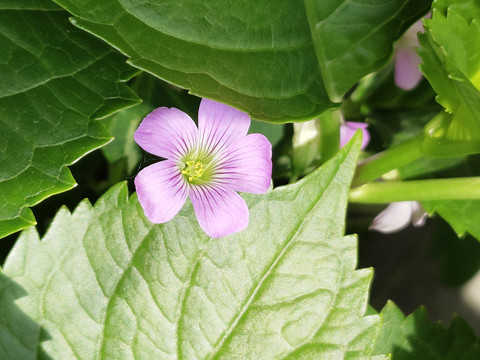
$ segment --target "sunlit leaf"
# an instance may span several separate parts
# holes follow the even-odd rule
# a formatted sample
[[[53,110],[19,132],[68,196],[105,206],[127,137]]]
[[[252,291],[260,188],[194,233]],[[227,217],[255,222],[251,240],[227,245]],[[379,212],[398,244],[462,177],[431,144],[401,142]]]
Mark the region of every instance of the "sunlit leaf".
[[[475,1],[462,0],[448,1],[439,0],[434,3],[432,19],[424,20],[426,32],[420,36],[421,49],[419,51],[423,63],[421,69],[438,95],[437,100],[446,110],[448,114],[440,116],[427,126],[426,133],[431,139],[426,144],[426,151],[432,155],[448,156],[448,154],[459,155],[460,151],[464,154],[480,152],[480,53],[480,24],[478,16],[480,12],[480,5]]]
[[[454,316],[447,329],[439,323],[434,323],[429,320],[425,308],[420,308],[406,318],[393,302],[388,302],[382,310],[383,320],[382,329],[375,346],[376,353],[392,353],[392,360],[435,360],[439,359],[472,360],[480,357],[480,342],[466,322],[458,316]]]
[[[116,185],[93,206],[84,201],[71,215],[66,209],[60,211],[41,242],[34,228],[24,232],[6,262],[5,273],[29,294],[17,301],[21,309],[44,328],[40,346],[53,359],[87,359],[97,356],[113,359],[261,359],[308,359],[331,358],[369,359],[379,325],[378,316],[364,316],[372,273],[368,270],[356,270],[356,238],[343,235],[347,194],[359,150],[359,138],[347,146],[333,159],[311,175],[292,185],[276,189],[264,195],[244,195],[250,209],[250,224],[246,231],[220,239],[208,239],[197,224],[190,204],[177,217],[163,225],[155,225],[146,220],[135,195],[128,198],[125,184]],[[24,333],[16,332],[12,335],[22,341]],[[6,333],[16,328],[11,325],[5,328]]]

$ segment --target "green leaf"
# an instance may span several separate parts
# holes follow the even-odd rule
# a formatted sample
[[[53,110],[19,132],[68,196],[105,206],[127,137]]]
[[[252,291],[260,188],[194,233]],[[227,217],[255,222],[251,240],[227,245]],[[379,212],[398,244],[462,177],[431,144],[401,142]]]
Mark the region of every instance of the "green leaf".
[[[421,47],[419,51],[423,63],[421,69],[437,93],[437,101],[445,108],[448,113],[433,120],[431,124],[427,125],[426,133],[432,140],[426,144],[428,151],[432,154],[438,153],[443,156],[447,154],[459,154],[459,150],[452,150],[463,147],[466,149],[465,154],[479,152],[480,127],[480,24],[477,18],[471,19],[474,14],[480,14],[480,5],[473,1],[455,0],[457,1],[436,1],[434,5],[433,18],[424,20],[426,32],[419,36]]]
[[[210,0],[206,2],[187,0],[168,2],[128,0],[108,0],[100,2],[85,0],[54,0],[77,17],[72,20],[75,25],[100,37],[128,56],[131,64],[178,86],[189,89],[192,94],[221,101],[248,112],[253,118],[274,122],[300,121],[314,118],[335,105],[331,100],[339,100],[338,93],[330,99],[325,88],[335,87],[336,91],[346,91],[365,74],[377,70],[386,63],[392,52],[392,44],[411,23],[427,10],[431,0],[394,1],[382,6],[344,6],[341,1],[332,0],[315,3],[307,0],[306,7],[297,0],[261,1]],[[328,42],[315,30],[312,34],[309,23],[315,28],[319,15],[334,10],[336,15],[328,19]],[[332,65],[324,59],[342,59]],[[331,24],[338,20],[343,24],[336,27]]]
[[[425,309],[421,308],[405,318],[404,314],[399,310],[393,302],[389,301],[382,310],[383,324],[375,345],[375,350],[377,354],[392,353],[392,360],[436,360],[440,359],[465,360],[478,359],[480,355],[480,343],[466,322],[458,316],[454,316],[450,324],[446,329],[439,323],[433,323],[429,320]]]
[[[339,101],[345,93],[360,79],[364,76],[379,69],[387,63],[393,52],[393,42],[414,22],[429,9],[431,0],[379,1],[374,2],[367,0],[352,1],[336,0],[325,1],[317,0],[305,0],[305,4],[319,64],[328,94],[333,101]]]
[[[247,111],[255,118],[276,122],[307,119],[314,117],[333,105],[327,97],[319,71],[304,9],[297,0],[282,0],[280,12],[278,2],[266,1],[245,2],[217,0],[205,2],[186,0],[171,2],[148,2],[107,0],[102,2],[58,0],[56,2],[76,16],[73,23],[105,40],[128,56],[130,64],[151,73],[180,87],[189,89],[192,94],[217,100]]]
[[[478,220],[480,217],[480,200],[458,200],[454,201],[439,201],[421,202],[426,211],[431,214],[435,212],[444,218],[453,228],[458,235],[462,236],[467,232],[480,241],[480,223]]]
[[[460,239],[457,235],[445,221],[438,219],[435,223],[435,229],[432,237],[433,241],[432,250],[432,257],[436,260],[438,269],[438,274],[443,283],[452,287],[457,287],[464,284],[476,274],[480,269],[480,242],[476,239],[468,234]]]
[[[57,359],[88,359],[98,357],[109,359],[260,359],[308,359],[331,358],[369,359],[379,325],[379,316],[364,316],[372,274],[370,270],[356,270],[357,242],[354,236],[343,236],[347,196],[360,146],[358,137],[324,166],[295,184],[278,188],[264,195],[243,195],[250,209],[250,225],[245,231],[221,239],[208,239],[198,226],[189,203],[171,222],[157,226],[146,220],[135,195],[127,199],[128,190],[125,184],[116,185],[93,206],[83,201],[72,215],[65,208],[59,212],[42,242],[33,228],[23,233],[6,261],[5,273],[29,294],[17,302],[21,309],[45,329],[40,346],[51,357]],[[24,333],[14,333],[21,342]]]
[[[126,158],[127,173],[131,173],[142,157],[142,152],[134,140],[134,134],[142,119],[155,108],[145,103],[142,103],[130,108],[125,109],[101,121],[115,139],[101,149],[103,153],[109,162],[113,163]]]
[[[0,301],[2,308],[0,315],[0,355],[2,359],[48,359],[48,357],[35,356],[38,350],[38,343],[41,330],[40,326],[36,323],[23,312],[15,302],[19,298],[23,297],[27,294],[24,289],[17,284],[0,271]]]
[[[480,217],[480,200],[455,200],[453,201],[434,201],[422,202],[422,205],[429,214],[437,213],[450,224],[458,236],[464,236],[467,232],[480,241],[480,224],[478,220]],[[462,162],[453,168],[442,171],[436,174],[437,177],[443,177],[461,176],[465,177],[480,176],[480,155],[471,155]]]
[[[0,2],[0,87],[0,238],[36,223],[30,208],[49,196],[72,188],[76,184],[67,167],[84,155],[110,141],[110,135],[96,119],[139,101],[125,85],[117,82],[133,75],[132,70],[125,63],[124,58],[97,40],[70,25],[67,13],[48,2],[31,0],[27,2]]]

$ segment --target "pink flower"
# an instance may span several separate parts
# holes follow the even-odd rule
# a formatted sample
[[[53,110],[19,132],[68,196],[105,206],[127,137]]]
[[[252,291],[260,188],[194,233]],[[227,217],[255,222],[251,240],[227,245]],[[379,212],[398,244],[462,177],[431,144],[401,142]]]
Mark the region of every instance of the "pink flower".
[[[139,201],[148,219],[155,223],[164,223],[173,218],[183,206],[188,196],[191,200],[199,224],[206,234],[214,238],[225,236],[245,229],[248,225],[249,211],[245,202],[235,191],[248,192],[258,194],[266,192],[270,186],[272,166],[271,158],[272,148],[268,140],[261,134],[246,135],[251,121],[247,114],[226,105],[203,98],[200,105],[198,117],[198,128],[189,116],[176,108],[161,107],[146,116],[135,133],[135,141],[145,150],[166,160],[156,163],[141,170],[135,179],[135,184]]]
[[[368,124],[359,122],[355,122],[345,121],[340,126],[340,147],[343,147],[353,136],[357,130],[357,129],[361,129],[363,138],[362,137],[362,142],[361,149],[364,149],[368,144],[370,140],[370,135],[367,129]]]
[[[396,45],[395,64],[395,84],[400,88],[406,90],[410,90],[417,86],[417,85],[423,77],[418,67],[421,62],[420,58],[415,49],[419,46],[419,44],[417,36],[418,32],[423,32],[423,25],[422,20],[419,20],[408,29]]]

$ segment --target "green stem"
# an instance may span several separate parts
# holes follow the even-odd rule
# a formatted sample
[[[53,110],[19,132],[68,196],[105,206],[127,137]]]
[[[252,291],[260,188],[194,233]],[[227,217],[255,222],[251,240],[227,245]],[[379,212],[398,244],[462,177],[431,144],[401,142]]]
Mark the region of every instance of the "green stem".
[[[407,164],[421,157],[423,153],[421,148],[423,140],[423,134],[416,137],[397,146],[379,153],[367,159],[362,163],[358,165],[355,177],[353,181],[353,185],[357,186],[374,180],[391,171]]]
[[[338,110],[334,110],[330,111],[327,111],[319,117],[320,133],[320,147],[321,163],[324,163],[335,155],[338,151],[340,147],[340,114]]]
[[[404,182],[397,181],[375,182],[366,184],[352,189],[349,195],[349,201],[356,203],[386,203],[404,201],[461,200],[465,200],[480,199],[480,177],[468,177],[466,178],[437,179],[406,181]]]

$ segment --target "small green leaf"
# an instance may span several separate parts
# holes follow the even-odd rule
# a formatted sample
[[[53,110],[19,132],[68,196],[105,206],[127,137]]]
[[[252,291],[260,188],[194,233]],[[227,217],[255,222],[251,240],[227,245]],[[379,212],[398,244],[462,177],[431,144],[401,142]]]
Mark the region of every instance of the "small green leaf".
[[[436,201],[422,202],[423,206],[428,213],[437,213],[445,219],[453,228],[458,235],[461,236],[468,232],[480,241],[480,223],[478,220],[480,217],[480,200],[458,200],[454,201]]]
[[[399,310],[393,302],[389,301],[382,310],[383,324],[375,345],[375,352],[379,354],[391,353],[394,360],[436,360],[440,359],[465,360],[480,359],[480,343],[466,322],[458,316],[454,316],[450,324],[446,329],[439,323],[433,323],[429,320],[425,309],[421,308],[405,318],[404,314]]]
[[[374,359],[370,354],[380,325],[378,316],[364,316],[372,274],[370,270],[356,270],[357,242],[354,236],[343,236],[348,191],[361,144],[358,137],[321,168],[293,185],[278,188],[264,195],[243,195],[250,209],[250,225],[245,231],[219,239],[208,239],[198,226],[190,203],[171,221],[162,225],[154,225],[145,218],[135,195],[127,199],[128,190],[125,184],[116,185],[93,206],[84,201],[71,215],[65,208],[59,212],[42,242],[34,229],[24,231],[6,262],[5,273],[29,294],[16,303],[45,330],[39,348],[54,359],[230,359],[323,359],[327,358]],[[6,329],[20,341],[35,342],[39,337],[14,331],[20,324],[7,324]],[[34,353],[22,359],[37,358]]]
[[[0,3],[0,91],[0,238],[36,223],[30,207],[52,195],[73,188],[76,184],[67,167],[86,154],[110,141],[111,137],[105,129],[96,119],[107,115],[121,108],[135,104],[139,100],[120,80],[132,76],[132,69],[125,64],[124,58],[94,38],[74,28],[68,21],[68,13],[44,0]]]
[[[480,241],[480,223],[478,220],[480,217],[480,200],[455,200],[453,201],[435,201],[421,202],[426,211],[431,214],[436,213],[449,223],[458,236],[464,236],[467,232]],[[459,163],[453,169],[447,169],[436,174],[437,177],[465,176],[464,177],[480,176],[480,155],[473,155],[464,159],[464,161]]]
[[[426,144],[426,149],[430,155],[437,155],[444,156],[450,154],[458,155],[462,148],[465,148],[464,154],[479,152],[480,127],[480,25],[478,18],[472,19],[471,15],[480,13],[479,2],[460,0],[454,1],[435,1],[433,9],[433,18],[424,20],[426,32],[419,36],[421,47],[419,51],[423,63],[420,68],[437,93],[437,100],[446,110],[448,114],[440,115],[426,126],[426,134],[432,138]]]

